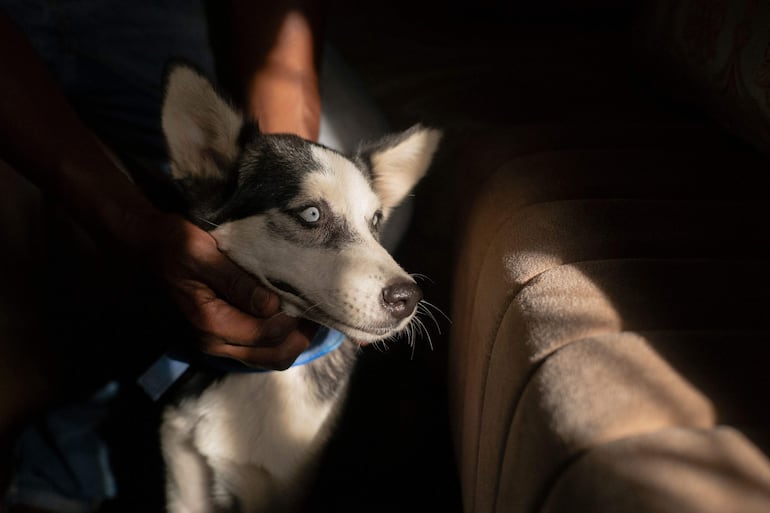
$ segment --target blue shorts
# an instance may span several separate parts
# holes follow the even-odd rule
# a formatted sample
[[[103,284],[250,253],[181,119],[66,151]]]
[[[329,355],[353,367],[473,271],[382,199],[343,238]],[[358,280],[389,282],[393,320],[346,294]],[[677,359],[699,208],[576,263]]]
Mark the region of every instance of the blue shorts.
[[[0,6],[24,31],[81,118],[128,166],[137,165],[163,173],[168,169],[165,145],[160,123],[163,74],[168,60],[180,58],[192,63],[211,77],[215,77],[215,62],[210,42],[204,2],[199,0],[98,0],[0,0]],[[30,427],[21,437],[15,449],[18,463],[5,501],[68,513],[90,513],[116,493],[106,446],[96,431],[117,391],[117,384],[111,383],[87,400],[63,406],[49,413],[42,422]],[[353,151],[359,139],[372,139],[384,134],[388,127],[379,111],[338,55],[327,48],[324,55],[321,78],[322,113],[320,143],[344,151]],[[160,395],[167,382],[184,369],[185,363],[167,359],[158,363],[148,391]],[[340,341],[339,333],[327,330],[318,334],[311,350],[297,361],[321,355]],[[391,233],[404,231],[405,222],[390,224]],[[397,241],[399,235],[386,235],[386,239]]]

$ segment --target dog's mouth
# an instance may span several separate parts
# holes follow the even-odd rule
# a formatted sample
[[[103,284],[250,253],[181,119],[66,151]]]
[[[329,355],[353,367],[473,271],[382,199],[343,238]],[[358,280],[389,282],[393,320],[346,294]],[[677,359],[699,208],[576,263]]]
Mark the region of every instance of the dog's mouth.
[[[402,330],[402,326],[376,326],[358,327],[338,319],[328,313],[302,294],[298,289],[284,281],[270,278],[265,279],[277,292],[282,292],[282,298],[296,308],[299,315],[341,332],[353,341],[360,345],[364,345],[390,337]]]
[[[338,320],[321,311],[317,311],[307,316],[310,319],[323,325],[341,332],[350,340],[360,346],[364,346],[375,342],[389,338],[402,330],[395,327],[371,327],[364,328],[353,326]]]
[[[267,280],[272,286],[280,291],[290,294],[299,298],[304,301],[308,300],[301,294],[299,290],[287,283],[283,281],[267,278]]]

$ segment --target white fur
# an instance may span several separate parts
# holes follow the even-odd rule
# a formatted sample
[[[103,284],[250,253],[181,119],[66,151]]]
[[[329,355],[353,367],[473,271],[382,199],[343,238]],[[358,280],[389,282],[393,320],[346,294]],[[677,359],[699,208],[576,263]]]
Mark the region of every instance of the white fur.
[[[168,463],[167,508],[170,513],[207,513],[233,508],[232,497],[236,497],[241,512],[290,510],[293,498],[297,498],[317,456],[330,435],[334,415],[340,407],[341,401],[320,402],[311,395],[304,393],[307,368],[301,365],[282,372],[234,374],[207,389],[200,397],[184,401],[178,407],[170,407],[165,411],[162,433],[164,453]]]

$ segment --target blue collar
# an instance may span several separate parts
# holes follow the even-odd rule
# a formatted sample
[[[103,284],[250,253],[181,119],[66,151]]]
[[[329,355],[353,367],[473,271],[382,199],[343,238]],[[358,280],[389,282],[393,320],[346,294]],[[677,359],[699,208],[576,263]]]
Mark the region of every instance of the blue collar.
[[[182,375],[190,366],[189,361],[175,354],[165,353],[152,364],[137,380],[140,387],[156,402]],[[338,348],[345,341],[345,336],[338,331],[322,326],[317,331],[306,350],[295,360],[291,367],[303,365],[324,356]],[[215,370],[230,373],[270,372],[266,370],[250,367],[238,361],[226,358],[205,355],[200,360],[202,364]]]
[[[344,342],[345,336],[340,332],[322,325],[318,330],[311,341],[308,347],[295,361],[292,365],[292,367],[303,365],[316,359],[322,357],[335,350]]]

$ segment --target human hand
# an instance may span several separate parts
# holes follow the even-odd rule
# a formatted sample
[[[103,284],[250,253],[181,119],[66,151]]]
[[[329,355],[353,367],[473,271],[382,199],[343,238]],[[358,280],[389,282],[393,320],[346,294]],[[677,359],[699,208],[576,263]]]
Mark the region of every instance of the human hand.
[[[232,358],[254,367],[282,370],[289,367],[308,346],[314,327],[280,312],[280,298],[260,285],[258,281],[230,260],[219,250],[213,237],[196,226],[175,215],[161,213],[150,226],[142,252],[145,258],[164,281],[172,298],[184,316],[200,332],[200,349],[207,354]]]
[[[279,313],[279,298],[258,285],[257,280],[238,267],[221,253],[210,235],[179,216],[159,212],[127,177],[117,159],[79,118],[27,39],[14,23],[0,12],[0,52],[4,68],[0,76],[0,86],[13,101],[0,102],[0,156],[58,202],[62,203],[94,239],[121,252],[137,257],[161,277],[182,313],[201,334],[201,349],[209,354],[234,358],[252,366],[279,369],[288,367],[309,344],[310,334],[305,324]]]

